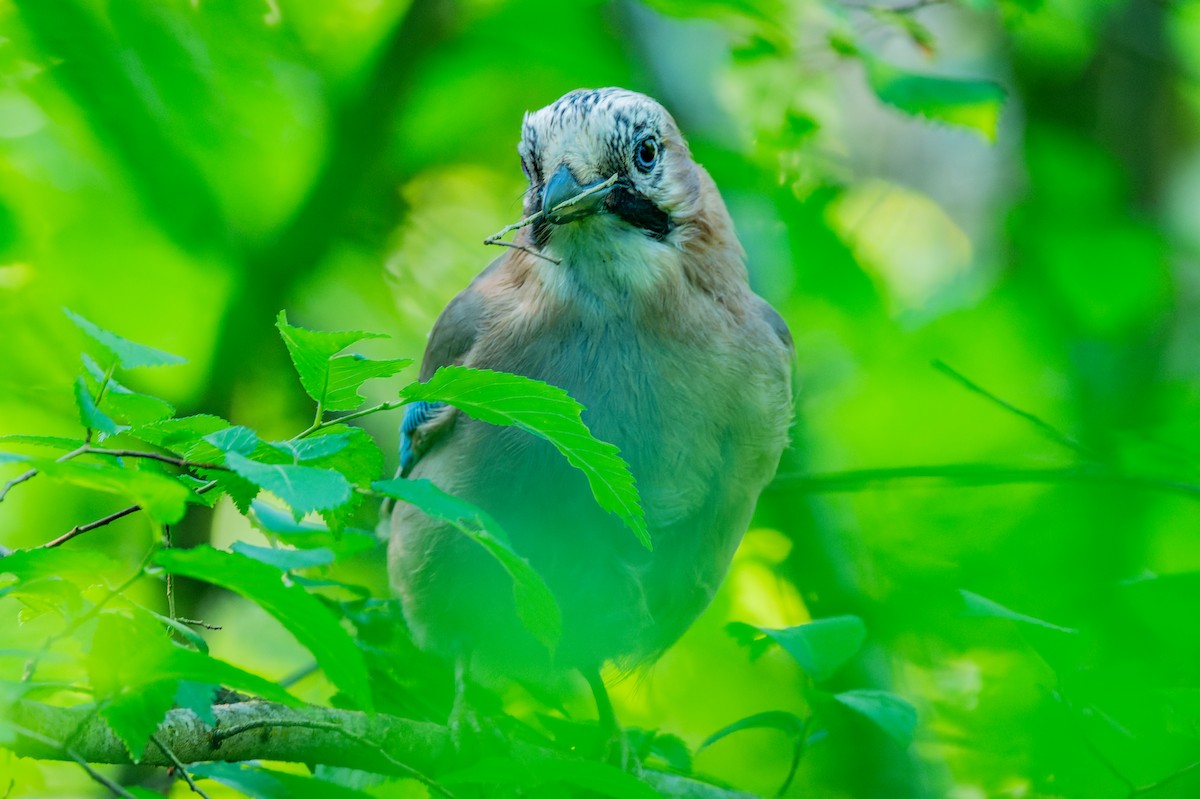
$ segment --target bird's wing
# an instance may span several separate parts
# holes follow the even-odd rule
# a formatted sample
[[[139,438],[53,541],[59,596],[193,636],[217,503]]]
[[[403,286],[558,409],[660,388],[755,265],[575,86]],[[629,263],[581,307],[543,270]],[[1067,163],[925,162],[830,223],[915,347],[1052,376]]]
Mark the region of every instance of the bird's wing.
[[[446,306],[435,323],[429,337],[419,376],[421,381],[428,381],[441,366],[461,363],[479,335],[485,312],[486,298],[480,287],[481,281],[499,266],[504,256],[495,260]],[[442,402],[426,402],[422,401],[407,405],[401,426],[400,449],[400,475],[407,476],[420,458],[436,440],[452,429],[456,411]]]
[[[760,297],[756,297],[760,317],[765,321],[787,348],[790,355],[794,358],[795,352],[794,341],[787,323],[777,311],[765,300]]]

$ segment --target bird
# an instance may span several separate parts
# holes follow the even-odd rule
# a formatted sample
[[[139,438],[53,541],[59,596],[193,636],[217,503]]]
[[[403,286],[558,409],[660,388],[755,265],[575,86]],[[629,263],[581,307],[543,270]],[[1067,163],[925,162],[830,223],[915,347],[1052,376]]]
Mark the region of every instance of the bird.
[[[714,180],[694,159],[676,122],[662,104],[643,94],[614,87],[576,90],[524,117],[518,151],[528,186],[522,210],[533,222],[442,311],[430,333],[419,376],[425,382],[442,366],[458,365],[523,375],[564,389],[584,407],[582,418],[595,436],[620,448],[639,489],[653,547],[645,548],[620,520],[597,506],[586,479],[547,442],[516,428],[486,424],[438,402],[409,404],[401,425],[401,475],[426,480],[486,511],[547,584],[562,610],[562,637],[553,651],[523,627],[516,614],[511,580],[483,548],[447,524],[401,502],[391,509],[388,569],[408,626],[418,646],[483,671],[536,681],[577,669],[593,689],[601,722],[613,720],[600,670],[609,663],[626,672],[658,659],[710,604],[789,440],[793,409],[793,341],[786,322],[749,284],[744,251]]]

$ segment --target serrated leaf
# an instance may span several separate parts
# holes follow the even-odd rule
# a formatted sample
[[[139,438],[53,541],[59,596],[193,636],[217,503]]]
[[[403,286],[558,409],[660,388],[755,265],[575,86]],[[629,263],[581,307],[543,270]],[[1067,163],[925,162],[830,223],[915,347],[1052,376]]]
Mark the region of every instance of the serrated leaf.
[[[149,740],[172,706],[178,686],[178,680],[164,679],[142,684],[135,690],[123,692],[101,705],[99,713],[125,746],[132,760],[137,763],[142,760]]]
[[[101,410],[96,403],[86,380],[83,376],[77,376],[74,387],[74,394],[81,422],[86,429],[109,435],[117,433],[120,428],[117,423]]]
[[[178,356],[144,345],[133,342],[98,326],[68,309],[64,308],[64,312],[79,328],[111,354],[122,368],[133,368],[184,364],[186,360]]]
[[[365,399],[358,390],[367,380],[392,376],[412,364],[413,360],[408,358],[396,359],[372,360],[359,355],[347,355],[331,358],[328,365],[327,388],[322,405],[325,410],[334,411],[347,411],[357,409]]]
[[[401,396],[409,400],[442,401],[473,417],[496,425],[512,425],[547,440],[586,476],[597,503],[604,509],[615,514],[628,526],[647,549],[652,547],[637,487],[628,465],[614,445],[595,439],[582,420],[583,407],[560,388],[521,376],[457,366],[446,366],[438,369],[428,382],[412,384],[402,389]]]
[[[86,576],[93,579],[94,584],[102,581],[104,575],[120,568],[122,564],[97,550],[89,549],[58,548],[40,549],[17,550],[0,559],[0,575],[12,574],[20,581],[29,581],[49,577],[68,578],[78,576]]]
[[[233,453],[248,456],[256,452],[261,444],[256,434],[251,430],[243,426],[233,426],[203,436],[203,441],[210,444],[222,453]]]
[[[341,473],[333,470],[304,466],[281,464],[267,464],[252,460],[234,452],[228,452],[225,457],[227,465],[239,476],[276,495],[290,506],[297,521],[309,512],[333,509],[345,503],[351,498],[353,491],[350,484]]]
[[[204,437],[230,427],[225,420],[213,415],[201,414],[179,418],[169,419],[136,426],[130,430],[129,434],[152,445],[179,452],[185,451],[188,447],[202,441]]]
[[[286,312],[281,311],[277,320],[277,327],[290,355],[306,393],[324,410],[353,410],[361,405],[364,399],[357,391],[366,380],[396,373],[411,363],[410,359],[383,360],[375,361],[351,355],[334,358],[337,354],[350,345],[365,339],[386,338],[385,335],[358,331],[328,332],[313,331],[287,324]]]
[[[296,463],[317,459],[337,453],[346,447],[349,442],[350,436],[346,433],[336,433],[332,434],[316,436],[300,439],[276,442],[270,442],[272,446],[289,456]]]
[[[444,492],[430,481],[397,478],[371,483],[375,490],[391,498],[412,504],[430,516],[447,522],[479,544],[500,563],[512,578],[516,612],[523,625],[537,640],[553,651],[562,636],[561,611],[552,593],[542,578],[527,561],[512,549],[507,536],[498,523],[485,512],[472,504]]]
[[[34,464],[48,478],[90,489],[121,496],[139,506],[156,521],[173,525],[183,517],[193,492],[175,478],[153,471],[125,468],[115,464],[86,464],[75,461],[58,461],[42,460]]]
[[[255,799],[372,799],[369,794],[327,781],[301,775],[267,769],[256,765],[209,762],[195,764],[190,769],[192,776],[212,779]]]
[[[50,449],[71,450],[76,449],[84,444],[83,439],[79,439],[51,436],[12,434],[0,436],[0,444],[52,448]]]
[[[815,682],[822,682],[832,677],[835,672],[859,651],[866,638],[866,626],[858,616],[844,615],[814,620],[806,624],[780,629],[756,627],[758,631],[789,653]]]
[[[970,617],[988,617],[1005,619],[1023,624],[1030,625],[1067,634],[1078,634],[1077,630],[1057,625],[1010,609],[982,596],[966,590],[959,590],[964,603],[963,615]]]
[[[699,749],[703,749],[734,733],[751,729],[774,729],[782,731],[794,738],[802,741],[807,724],[806,720],[792,713],[784,711],[767,711],[743,718],[726,726],[709,736],[701,744]]]
[[[306,549],[288,549],[257,546],[238,541],[231,546],[232,551],[265,563],[283,571],[311,568],[331,563],[336,559],[332,550],[323,547]]]
[[[122,425],[134,426],[158,422],[172,417],[175,412],[174,406],[160,398],[134,391],[120,383],[91,358],[85,354],[82,358],[86,370],[92,379],[88,386],[93,396],[99,396],[103,385],[103,393],[98,405],[99,409]]]
[[[371,699],[366,669],[361,651],[328,608],[301,587],[284,582],[282,571],[241,554],[224,552],[203,546],[190,550],[164,550],[157,553],[154,562],[173,574],[182,575],[225,588],[255,603],[281,623],[313,655],[331,682],[363,709],[371,709]]]
[[[886,691],[869,689],[857,689],[834,694],[833,699],[857,713],[868,718],[901,746],[906,747],[911,743],[917,722],[916,710],[910,704],[894,694]]]
[[[860,50],[858,54],[865,64],[868,82],[880,100],[907,113],[925,118],[975,130],[990,142],[995,142],[1000,114],[1008,95],[1001,85],[990,80],[953,78],[909,72]]]

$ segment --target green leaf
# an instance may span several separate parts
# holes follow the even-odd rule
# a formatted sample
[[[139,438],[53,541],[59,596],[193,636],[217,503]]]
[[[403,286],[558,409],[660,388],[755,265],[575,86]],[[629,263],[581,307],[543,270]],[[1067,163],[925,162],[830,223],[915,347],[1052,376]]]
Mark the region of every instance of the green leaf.
[[[491,757],[482,759],[465,768],[442,777],[439,782],[445,785],[466,784],[481,784],[491,786],[521,786],[531,788],[546,785],[563,785],[586,790],[589,794],[626,799],[657,799],[661,795],[651,787],[630,774],[601,762],[576,759],[551,758],[527,760]]]
[[[866,626],[858,616],[844,615],[815,620],[806,624],[782,629],[754,628],[788,652],[815,682],[822,682],[832,677],[835,672],[859,651],[866,638]],[[751,641],[752,648],[758,644]],[[735,638],[740,633],[734,632]]]
[[[513,425],[548,441],[587,477],[596,501],[604,509],[617,515],[634,533],[648,550],[652,546],[634,477],[616,447],[595,438],[581,420],[583,407],[560,388],[521,376],[457,366],[447,366],[438,369],[428,382],[412,384],[402,389],[401,396],[409,400],[443,401],[477,419],[497,425]]]
[[[190,769],[192,776],[212,779],[255,799],[370,799],[370,795],[341,785],[311,777],[267,769],[256,765],[210,762],[194,764]]]
[[[174,524],[184,516],[189,499],[194,495],[190,489],[172,477],[153,471],[122,467],[114,464],[85,464],[74,461],[61,462],[42,460],[33,463],[48,478],[90,489],[122,496],[140,507],[156,521],[167,524]]]
[[[365,339],[382,338],[387,336],[357,331],[333,332],[312,331],[287,324],[286,312],[281,311],[277,320],[277,326],[306,392],[322,410],[344,411],[358,408],[364,399],[357,391],[368,379],[390,376],[411,364],[411,359],[372,360],[356,355],[335,357],[339,352],[352,344]]]
[[[327,387],[322,406],[325,410],[336,411],[347,411],[357,409],[365,399],[357,390],[369,379],[389,377],[410,366],[414,361],[408,358],[396,359],[372,360],[360,355],[347,355],[331,358],[328,364]]]
[[[226,464],[239,476],[262,488],[272,492],[292,508],[294,516],[298,520],[310,512],[333,509],[347,502],[352,497],[352,487],[342,474],[333,470],[304,466],[260,463],[230,451],[225,457]]]
[[[162,679],[139,685],[137,689],[121,693],[100,707],[100,714],[126,747],[133,761],[137,763],[142,760],[149,740],[172,706],[178,686],[178,680]]]
[[[218,689],[216,685],[188,680],[180,680],[174,701],[179,707],[192,710],[203,723],[213,727],[216,723],[213,707]]]
[[[272,446],[291,457],[295,463],[317,459],[337,453],[346,447],[349,442],[350,436],[346,433],[336,433],[332,434],[315,436],[307,438],[277,442],[270,442]]]
[[[201,414],[179,418],[169,419],[136,426],[130,430],[129,434],[147,443],[183,454],[189,447],[201,442],[204,437],[230,427],[225,420],[213,415]]]
[[[103,395],[98,405],[100,410],[123,425],[139,425],[162,421],[173,416],[176,411],[171,404],[157,397],[133,391],[116,380],[91,358],[85,354],[82,358],[85,368],[92,378],[88,385],[93,397],[100,395],[100,387],[104,387]]]
[[[76,313],[64,308],[64,312],[80,329],[114,356],[118,364],[124,368],[133,368],[184,364],[186,360],[178,356],[140,344],[135,343],[99,327]]]
[[[102,582],[104,575],[122,568],[122,564],[97,550],[59,547],[60,548],[18,550],[0,559],[0,575],[13,574],[18,581],[29,581],[45,578],[70,578],[82,576],[92,579],[91,585]]]
[[[79,412],[80,421],[86,429],[93,430],[106,435],[113,435],[120,429],[116,422],[101,410],[97,405],[86,380],[83,376],[78,376],[75,381],[74,392],[76,402]]]
[[[1000,114],[1007,97],[1006,91],[997,83],[988,80],[952,78],[914,73],[904,70],[865,52],[857,53],[865,64],[868,82],[880,100],[910,114],[975,130],[990,142],[995,142]]]
[[[51,436],[12,434],[0,436],[0,443],[10,445],[41,447],[63,450],[72,450],[84,445],[83,439],[79,439]]]
[[[711,735],[701,743],[699,749],[703,749],[734,733],[750,729],[774,729],[782,731],[799,741],[803,741],[807,723],[805,719],[787,711],[767,711],[743,718],[724,727]]]
[[[310,568],[331,563],[335,560],[335,555],[330,549],[322,547],[307,549],[287,549],[257,546],[238,541],[231,546],[232,551],[265,563],[283,571]]]
[[[171,573],[185,576],[225,588],[254,602],[279,621],[313,655],[331,682],[363,709],[371,709],[371,698],[366,669],[361,652],[339,621],[325,605],[298,585],[285,583],[280,570],[241,554],[224,552],[204,546],[189,550],[162,550],[155,555],[155,562]]]
[[[1004,619],[1024,624],[1068,634],[1078,634],[1077,630],[1061,626],[1024,614],[1012,610],[982,596],[966,590],[959,590],[964,603],[963,615],[970,617],[987,617]]]
[[[375,490],[389,497],[412,504],[430,516],[447,522],[478,543],[499,562],[512,578],[516,612],[523,625],[535,638],[552,651],[563,634],[561,612],[553,595],[541,577],[526,560],[512,549],[507,536],[494,519],[474,505],[444,492],[430,481],[397,478],[371,483]]]
[[[868,718],[898,743],[901,747],[906,747],[911,743],[917,722],[916,710],[910,704],[899,697],[887,691],[868,689],[856,689],[835,694],[832,698],[853,711]]]
[[[255,433],[251,430],[243,426],[233,426],[203,436],[203,441],[207,442],[223,453],[236,453],[248,457],[258,451],[262,444]]]

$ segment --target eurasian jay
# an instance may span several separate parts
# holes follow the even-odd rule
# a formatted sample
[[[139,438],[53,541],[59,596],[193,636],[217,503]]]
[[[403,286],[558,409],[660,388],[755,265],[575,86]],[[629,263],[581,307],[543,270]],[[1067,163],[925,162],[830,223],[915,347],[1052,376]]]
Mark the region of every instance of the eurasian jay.
[[[448,304],[431,331],[420,374],[425,381],[442,365],[456,364],[514,373],[560,386],[586,407],[582,418],[596,436],[619,447],[639,486],[654,549],[649,552],[619,520],[596,505],[586,479],[548,443],[516,428],[493,426],[436,403],[410,405],[402,425],[402,474],[425,479],[487,511],[509,535],[513,546],[544,577],[562,609],[564,637],[552,655],[517,621],[510,578],[478,544],[406,503],[393,510],[389,572],[414,637],[422,647],[529,680],[576,667],[590,681],[602,714],[612,713],[598,675],[607,660],[626,668],[655,659],[682,634],[713,598],[751,518],[758,496],[777,468],[792,418],[792,342],[786,323],[748,284],[744,255],[724,203],[708,173],[694,161],[671,115],[650,97],[617,88],[574,91],[525,118],[518,154],[529,185],[523,208],[527,217],[542,210],[541,219],[519,231],[515,243]],[[557,214],[553,208],[616,175],[616,181]]]

